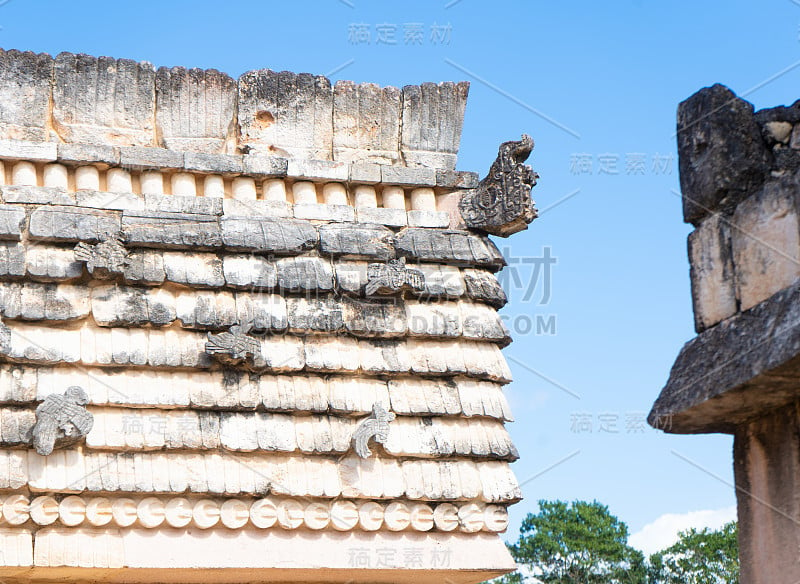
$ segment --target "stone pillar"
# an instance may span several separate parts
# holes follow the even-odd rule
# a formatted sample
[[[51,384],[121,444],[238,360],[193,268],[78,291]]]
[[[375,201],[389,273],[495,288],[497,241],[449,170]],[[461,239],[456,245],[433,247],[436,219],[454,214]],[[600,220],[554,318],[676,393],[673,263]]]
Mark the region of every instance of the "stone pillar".
[[[739,427],[735,435],[734,448],[734,470],[737,489],[741,584],[795,584],[800,581],[800,489],[800,402],[795,402],[792,406],[780,409]]]

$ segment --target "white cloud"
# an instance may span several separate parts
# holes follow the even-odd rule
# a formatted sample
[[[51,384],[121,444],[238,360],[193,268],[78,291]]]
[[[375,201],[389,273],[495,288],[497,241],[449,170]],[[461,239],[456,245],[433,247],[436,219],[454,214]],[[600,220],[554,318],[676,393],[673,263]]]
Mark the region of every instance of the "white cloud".
[[[736,506],[715,510],[705,510],[689,512],[684,514],[664,514],[651,523],[647,524],[638,532],[629,537],[629,544],[633,547],[638,549],[647,555],[654,553],[670,546],[677,541],[679,532],[692,528],[700,529],[707,528],[716,529],[729,522],[736,519]]]

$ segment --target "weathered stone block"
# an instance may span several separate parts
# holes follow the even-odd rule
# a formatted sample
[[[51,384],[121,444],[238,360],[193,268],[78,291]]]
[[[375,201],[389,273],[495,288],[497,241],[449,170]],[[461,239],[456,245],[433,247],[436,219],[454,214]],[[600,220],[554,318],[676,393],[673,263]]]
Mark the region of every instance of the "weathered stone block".
[[[420,86],[407,86],[403,88],[402,103],[402,124],[401,147],[406,164],[451,170],[455,169],[456,155],[459,149],[464,113],[470,84],[466,82],[455,83],[445,82],[440,84],[424,83]],[[431,125],[437,128],[436,132],[429,132]]]
[[[167,279],[171,282],[198,287],[222,287],[225,283],[222,260],[214,254],[206,253],[164,252],[162,255],[165,274]]]
[[[323,297],[319,298],[290,297],[286,299],[289,331],[294,333],[303,334],[318,332],[325,332],[334,333],[344,329],[343,307],[336,299]]]
[[[436,185],[443,188],[470,189],[477,187],[480,181],[480,176],[474,172],[447,170],[436,170]]]
[[[788,177],[780,180],[769,182],[758,192],[741,203],[737,208],[732,221],[734,228],[731,232],[734,265],[736,270],[736,286],[741,310],[746,310],[793,283],[800,275],[800,227],[795,203],[800,195],[800,183],[796,177]]]
[[[178,169],[183,167],[184,163],[184,158],[183,153],[160,148],[131,146],[129,147],[120,147],[120,164],[123,168],[133,170],[160,169]]]
[[[46,53],[38,54],[13,50],[1,50],[0,55],[0,135],[3,139],[41,141],[47,141],[51,138],[48,126],[50,99],[50,86],[53,73],[53,58]]]
[[[233,155],[202,153],[186,152],[184,156],[184,167],[186,170],[211,173],[228,174],[241,174],[243,171],[243,163],[241,155]]]
[[[484,302],[497,308],[502,308],[507,302],[507,297],[496,276],[492,273],[480,270],[467,269],[463,271],[463,276],[466,287],[467,294],[471,299]]]
[[[56,143],[50,142],[30,142],[18,140],[0,140],[0,158],[7,158],[24,160],[34,162],[48,162],[55,161],[57,157],[57,147]]]
[[[237,217],[257,216],[268,217],[293,217],[292,205],[286,202],[262,200],[250,200],[224,199],[222,202],[224,214],[228,216]]]
[[[419,270],[424,274],[424,290],[418,293],[420,297],[427,298],[451,297],[456,298],[465,294],[465,283],[460,270],[453,266],[425,264],[418,264],[413,267]]]
[[[75,195],[59,188],[20,186],[2,186],[0,189],[0,195],[4,203],[31,204],[42,204],[71,205],[75,205]]]
[[[447,212],[439,211],[411,210],[407,212],[409,227],[447,228],[450,224],[450,216]]]
[[[274,263],[260,256],[244,255],[226,255],[223,259],[223,269],[226,285],[236,288],[264,288],[271,289],[277,285],[277,273]]]
[[[394,301],[382,302],[364,302],[353,299],[347,299],[344,303],[344,326],[350,334],[360,337],[402,337],[407,332],[406,315],[402,303]]]
[[[24,276],[26,272],[25,261],[25,252],[23,246],[20,244],[4,242],[0,242],[0,277],[19,277]]]
[[[117,235],[120,230],[120,217],[118,213],[100,210],[53,206],[53,207],[39,207],[32,212],[30,220],[29,232],[32,239],[48,241],[82,241],[90,243],[99,241],[110,235]]]
[[[148,250],[135,250],[128,255],[127,264],[124,269],[124,280],[129,283],[138,283],[150,285],[157,285],[163,283],[165,279],[165,273],[162,253],[160,251]]]
[[[740,99],[728,88],[718,84],[701,90],[680,104],[678,110],[677,133],[681,188],[683,195],[684,221],[695,224],[714,211],[732,208],[763,182],[769,170],[769,154],[754,117],[752,104]]]
[[[260,154],[247,154],[243,156],[244,170],[244,174],[282,177],[287,175],[288,165],[288,160],[285,158]]]
[[[114,327],[120,326],[127,327],[148,325],[159,326],[165,326],[171,324],[176,318],[176,300],[171,292],[164,290],[153,290],[115,285],[106,285],[97,287],[91,289],[91,300],[92,314],[95,321],[99,326]]]
[[[24,250],[25,269],[28,276],[39,281],[61,281],[79,279],[83,274],[84,263],[75,260],[73,248],[60,248],[38,245],[28,246]],[[14,255],[13,259],[17,261],[16,253],[9,249],[9,255]]]
[[[182,196],[176,195],[153,195],[144,195],[144,208],[148,211],[163,213],[178,213],[208,215],[221,215],[223,211],[223,200],[218,198]]]
[[[324,225],[319,228],[320,240],[320,249],[322,254],[352,259],[356,258],[386,260],[394,258],[393,232],[385,227],[376,225],[372,226],[357,225],[350,223]]]
[[[354,162],[350,164],[350,177],[349,179],[351,183],[365,184],[367,185],[381,183],[381,166],[377,164],[364,162]]]
[[[275,263],[277,274],[278,287],[285,291],[305,291],[309,290],[328,291],[333,289],[334,282],[333,277],[333,271],[330,263],[318,257],[295,257],[279,259]]]
[[[733,258],[729,220],[718,213],[705,219],[694,232],[689,235],[688,244],[693,305],[695,321],[695,328],[698,333],[735,314],[737,310]]]
[[[81,286],[46,284],[27,283],[6,283],[0,286],[0,298],[2,298],[2,315],[10,319],[64,321],[80,319],[89,315],[88,288]]]
[[[400,134],[401,91],[394,87],[380,87],[376,84],[366,83],[357,84],[350,81],[339,81],[334,85],[333,126],[333,151],[334,159],[346,162],[365,161],[383,164],[392,164],[398,161],[400,154],[398,150]]]
[[[238,315],[236,309],[236,303],[232,292],[189,291],[179,294],[177,298],[177,316],[183,327],[218,330],[230,327],[237,324]]]
[[[420,228],[407,228],[400,232],[395,239],[395,243],[398,255],[418,260],[499,268],[505,265],[505,261],[497,248],[488,238],[461,231],[451,231]]]
[[[59,143],[57,152],[59,161],[67,164],[82,165],[89,163],[116,166],[120,165],[120,151],[118,147],[99,144],[79,144]]]
[[[434,168],[411,168],[396,166],[381,166],[381,178],[382,182],[387,184],[417,186],[436,186],[436,176]]]
[[[77,206],[100,209],[119,210],[143,210],[145,207],[145,201],[141,196],[131,193],[118,193],[102,191],[82,190],[74,194]]]
[[[313,181],[337,181],[344,182],[349,179],[349,164],[341,162],[333,162],[325,160],[288,159],[287,176],[295,178]]]
[[[300,219],[342,222],[353,222],[355,218],[354,208],[348,205],[333,205],[313,203],[301,203],[293,205],[293,211],[295,218]]]
[[[249,147],[251,152],[268,154],[291,158],[322,160],[332,160],[333,110],[333,94],[329,80],[324,77],[267,70],[249,71],[239,78],[238,117],[241,135],[241,145]]]
[[[407,224],[407,212],[403,209],[377,208],[356,208],[356,221],[363,223],[373,223],[396,227],[405,227]]]
[[[64,142],[128,146],[147,146],[154,144],[155,134],[153,125],[155,102],[155,70],[152,64],[144,62],[139,63],[129,60],[62,53],[55,58],[53,93],[53,126]]]
[[[230,249],[284,254],[289,253],[300,253],[316,247],[319,237],[315,228],[309,223],[305,221],[270,218],[259,218],[223,217],[221,222],[224,245]]]
[[[26,215],[24,207],[17,205],[0,205],[0,239],[5,240],[17,241],[21,239],[21,234]]]
[[[156,106],[156,123],[159,135],[165,147],[173,150],[206,153],[219,153],[224,151],[234,118],[237,93],[236,81],[226,74],[213,69],[208,70],[160,67],[155,75]]]
[[[253,291],[249,293],[237,292],[235,296],[237,318],[238,322],[251,323],[253,331],[285,331],[288,325],[287,300],[278,294],[267,294]]]
[[[222,246],[222,238],[219,220],[215,217],[195,214],[143,212],[132,211],[123,213],[122,226],[128,243],[153,247],[176,248],[186,247],[199,248],[210,248]]]

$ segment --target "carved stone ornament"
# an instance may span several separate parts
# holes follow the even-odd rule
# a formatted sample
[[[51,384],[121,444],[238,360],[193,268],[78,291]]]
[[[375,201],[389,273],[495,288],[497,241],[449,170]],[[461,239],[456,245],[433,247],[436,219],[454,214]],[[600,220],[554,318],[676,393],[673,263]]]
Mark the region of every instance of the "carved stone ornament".
[[[396,415],[387,411],[378,403],[374,403],[371,415],[360,423],[356,428],[353,435],[353,443],[356,454],[362,458],[369,458],[372,454],[368,446],[369,441],[372,437],[377,442],[383,444],[388,439],[389,427],[389,423],[395,419]]]
[[[372,263],[367,266],[366,296],[394,294],[408,288],[419,291],[423,290],[425,283],[424,274],[418,270],[406,268],[406,259],[390,260],[386,263]]]
[[[9,351],[11,344],[11,332],[9,328],[0,320],[0,353],[5,353]]]
[[[259,340],[249,335],[252,325],[248,324],[242,325],[237,324],[230,327],[228,331],[216,334],[208,333],[205,348],[206,354],[226,364],[234,364],[249,359],[255,360],[261,357]]]
[[[97,244],[92,245],[80,241],[74,248],[74,255],[76,260],[85,262],[88,272],[96,277],[102,278],[123,273],[128,264],[128,253],[119,235],[108,235],[104,240]]]
[[[50,395],[36,408],[36,422],[32,429],[33,445],[37,453],[43,456],[51,454],[55,448],[61,448],[77,442],[91,431],[93,424],[93,415],[84,408],[89,400],[85,390],[78,386],[72,386],[67,389],[64,395]]]
[[[531,196],[531,190],[536,183],[538,176],[529,165],[523,164],[533,150],[534,142],[530,136],[523,134],[522,140],[505,142],[500,146],[498,155],[488,174],[475,189],[468,191],[463,195],[459,204],[459,209],[467,227],[505,238],[526,228],[528,224],[536,218],[538,214]]]

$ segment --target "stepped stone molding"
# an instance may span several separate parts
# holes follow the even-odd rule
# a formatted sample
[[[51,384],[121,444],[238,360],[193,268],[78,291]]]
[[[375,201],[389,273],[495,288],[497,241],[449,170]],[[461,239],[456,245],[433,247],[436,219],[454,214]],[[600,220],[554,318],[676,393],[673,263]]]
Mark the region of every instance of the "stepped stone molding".
[[[151,63],[64,53],[56,57],[0,50],[0,553],[0,579],[11,584],[57,580],[197,584],[214,581],[477,583],[510,571],[514,564],[497,534],[507,529],[508,507],[523,497],[510,466],[519,455],[504,424],[513,420],[503,389],[512,376],[501,350],[511,339],[498,311],[507,300],[497,275],[506,261],[488,234],[506,235],[525,227],[534,214],[529,195],[536,174],[523,164],[533,145],[529,138],[504,144],[488,178],[455,169],[469,84],[448,82],[396,88],[265,69],[247,72],[237,79],[217,70],[154,67]],[[412,548],[422,563],[370,565],[343,557],[359,548],[373,554]]]

